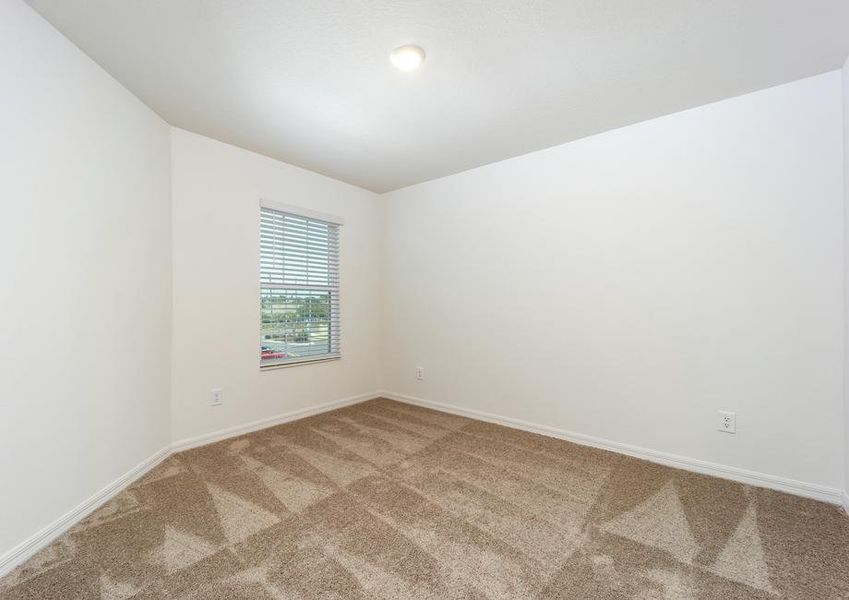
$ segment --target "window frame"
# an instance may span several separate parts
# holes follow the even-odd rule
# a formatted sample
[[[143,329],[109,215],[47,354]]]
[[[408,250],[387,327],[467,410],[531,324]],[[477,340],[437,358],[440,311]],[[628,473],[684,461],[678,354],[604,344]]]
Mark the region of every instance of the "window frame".
[[[259,241],[258,245],[259,255],[257,263],[260,269],[258,274],[260,310],[259,319],[259,330],[260,349],[262,345],[262,324],[263,320],[262,307],[263,289],[269,289],[268,284],[263,284],[261,263],[262,251],[261,241],[262,231],[262,210],[267,209],[295,217],[321,222],[337,227],[336,274],[336,285],[327,286],[307,284],[301,284],[293,285],[292,289],[323,291],[329,291],[331,295],[335,292],[336,297],[330,301],[331,310],[336,305],[336,315],[331,315],[329,322],[331,340],[334,334],[333,325],[336,324],[338,340],[336,351],[310,356],[268,360],[263,361],[260,351],[259,364],[261,371],[333,361],[342,359],[341,338],[341,245],[342,226],[345,221],[339,216],[262,198],[259,203]],[[287,289],[284,285],[277,289]]]

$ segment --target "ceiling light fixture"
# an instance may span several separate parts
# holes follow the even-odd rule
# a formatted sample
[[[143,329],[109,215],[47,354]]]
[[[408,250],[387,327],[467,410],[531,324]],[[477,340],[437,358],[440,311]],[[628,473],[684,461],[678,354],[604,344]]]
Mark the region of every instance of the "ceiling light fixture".
[[[415,71],[424,62],[425,56],[424,50],[420,47],[413,45],[406,45],[395,48],[390,54],[390,59],[393,65],[398,69],[402,71]]]

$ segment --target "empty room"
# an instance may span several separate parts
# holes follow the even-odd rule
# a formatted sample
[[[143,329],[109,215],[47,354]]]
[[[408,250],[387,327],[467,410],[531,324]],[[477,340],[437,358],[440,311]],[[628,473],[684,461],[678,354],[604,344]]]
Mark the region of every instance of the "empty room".
[[[453,600],[554,599],[587,600],[849,600],[849,1],[836,0],[0,0],[0,600]]]

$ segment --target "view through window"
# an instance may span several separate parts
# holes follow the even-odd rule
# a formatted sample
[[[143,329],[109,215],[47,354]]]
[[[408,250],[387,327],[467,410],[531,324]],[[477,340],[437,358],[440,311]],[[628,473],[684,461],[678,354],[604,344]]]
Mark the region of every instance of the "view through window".
[[[340,353],[339,308],[339,224],[328,222],[262,206],[260,217],[260,287],[261,319],[260,366],[267,366],[338,357]]]

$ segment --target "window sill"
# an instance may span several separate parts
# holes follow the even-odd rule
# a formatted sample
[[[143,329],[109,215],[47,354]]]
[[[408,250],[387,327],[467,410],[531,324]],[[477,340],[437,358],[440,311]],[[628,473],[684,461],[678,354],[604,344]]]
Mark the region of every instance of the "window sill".
[[[287,362],[268,364],[260,364],[260,371],[262,372],[286,368],[336,361],[341,359],[341,355],[336,355],[334,356],[328,356],[313,358],[308,358],[300,360],[295,360]]]

